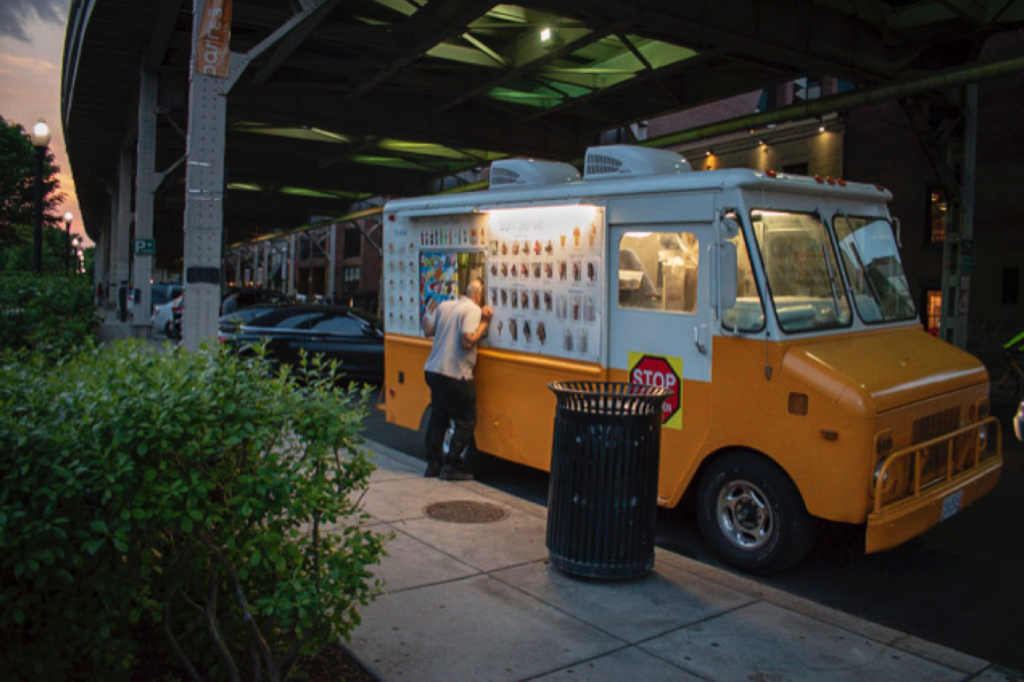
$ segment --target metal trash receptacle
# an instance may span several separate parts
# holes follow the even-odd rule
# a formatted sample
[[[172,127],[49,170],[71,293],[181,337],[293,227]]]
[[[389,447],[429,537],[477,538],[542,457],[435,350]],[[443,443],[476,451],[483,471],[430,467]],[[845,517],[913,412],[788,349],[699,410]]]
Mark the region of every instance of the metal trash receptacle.
[[[546,542],[551,563],[567,574],[595,578],[629,579],[644,575],[653,569],[662,414],[662,403],[673,391],[659,387],[619,382],[554,382],[548,385],[557,398],[549,488]]]

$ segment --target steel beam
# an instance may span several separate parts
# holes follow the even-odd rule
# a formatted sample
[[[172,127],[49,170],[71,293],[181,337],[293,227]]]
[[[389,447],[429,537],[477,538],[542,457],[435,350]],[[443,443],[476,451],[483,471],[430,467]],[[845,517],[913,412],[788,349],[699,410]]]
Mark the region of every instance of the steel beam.
[[[483,15],[498,3],[494,0],[435,0],[423,6],[407,19],[400,31],[408,34],[408,47],[404,55],[379,70],[369,79],[348,94],[350,100],[358,98],[381,84],[402,68],[408,65],[431,49],[449,38],[464,33],[469,23]]]
[[[309,0],[303,3],[303,12],[286,36],[279,41],[266,61],[251,78],[251,83],[256,86],[262,85],[273,75],[302,43],[326,18],[340,0]]]
[[[688,143],[762,126],[809,118],[851,109],[878,102],[896,100],[930,91],[942,91],[949,88],[1001,77],[1024,71],[1024,56],[982,65],[956,68],[921,78],[913,78],[887,85],[830,96],[761,113],[739,117],[649,139],[639,143],[643,146],[661,148]]]

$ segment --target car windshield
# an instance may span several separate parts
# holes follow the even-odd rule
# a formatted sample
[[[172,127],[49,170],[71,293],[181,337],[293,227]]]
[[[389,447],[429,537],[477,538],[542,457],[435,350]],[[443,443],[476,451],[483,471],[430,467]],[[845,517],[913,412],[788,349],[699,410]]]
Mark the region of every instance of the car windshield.
[[[764,210],[753,210],[751,216],[752,224],[766,274],[770,293],[780,325],[784,331],[792,333],[848,326],[852,318],[851,309],[827,228],[818,215]]]
[[[883,219],[852,217],[837,215],[833,221],[844,268],[851,288],[858,313],[865,323],[874,323],[914,319],[916,312],[890,223]]]

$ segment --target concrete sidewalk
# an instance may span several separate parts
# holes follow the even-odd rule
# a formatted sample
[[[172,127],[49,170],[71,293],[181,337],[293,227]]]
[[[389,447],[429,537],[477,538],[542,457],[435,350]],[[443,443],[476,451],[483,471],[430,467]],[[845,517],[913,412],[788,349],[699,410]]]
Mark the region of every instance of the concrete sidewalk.
[[[455,483],[422,478],[423,462],[379,444],[367,442],[377,467],[363,501],[376,529],[394,536],[386,545],[389,554],[375,573],[386,582],[385,593],[362,611],[363,621],[346,647],[381,680],[741,680],[1020,680],[1019,676],[984,661],[846,614],[660,549],[652,575],[629,582],[594,582],[570,578],[548,564],[545,543],[546,509],[476,482]],[[439,521],[437,510],[477,518],[477,522]],[[502,518],[488,522],[481,518],[489,514]],[[442,510],[426,508],[447,501]]]

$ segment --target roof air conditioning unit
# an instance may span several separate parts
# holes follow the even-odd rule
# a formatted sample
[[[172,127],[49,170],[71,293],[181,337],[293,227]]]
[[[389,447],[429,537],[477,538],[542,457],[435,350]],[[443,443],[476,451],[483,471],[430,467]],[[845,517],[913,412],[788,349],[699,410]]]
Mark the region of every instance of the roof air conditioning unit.
[[[691,165],[678,152],[627,145],[610,145],[587,149],[584,176],[586,180],[595,180],[679,173],[692,171]]]
[[[563,184],[579,180],[581,175],[573,166],[564,163],[545,161],[536,161],[528,159],[507,159],[493,162],[491,166],[489,183],[490,189],[494,189]]]

